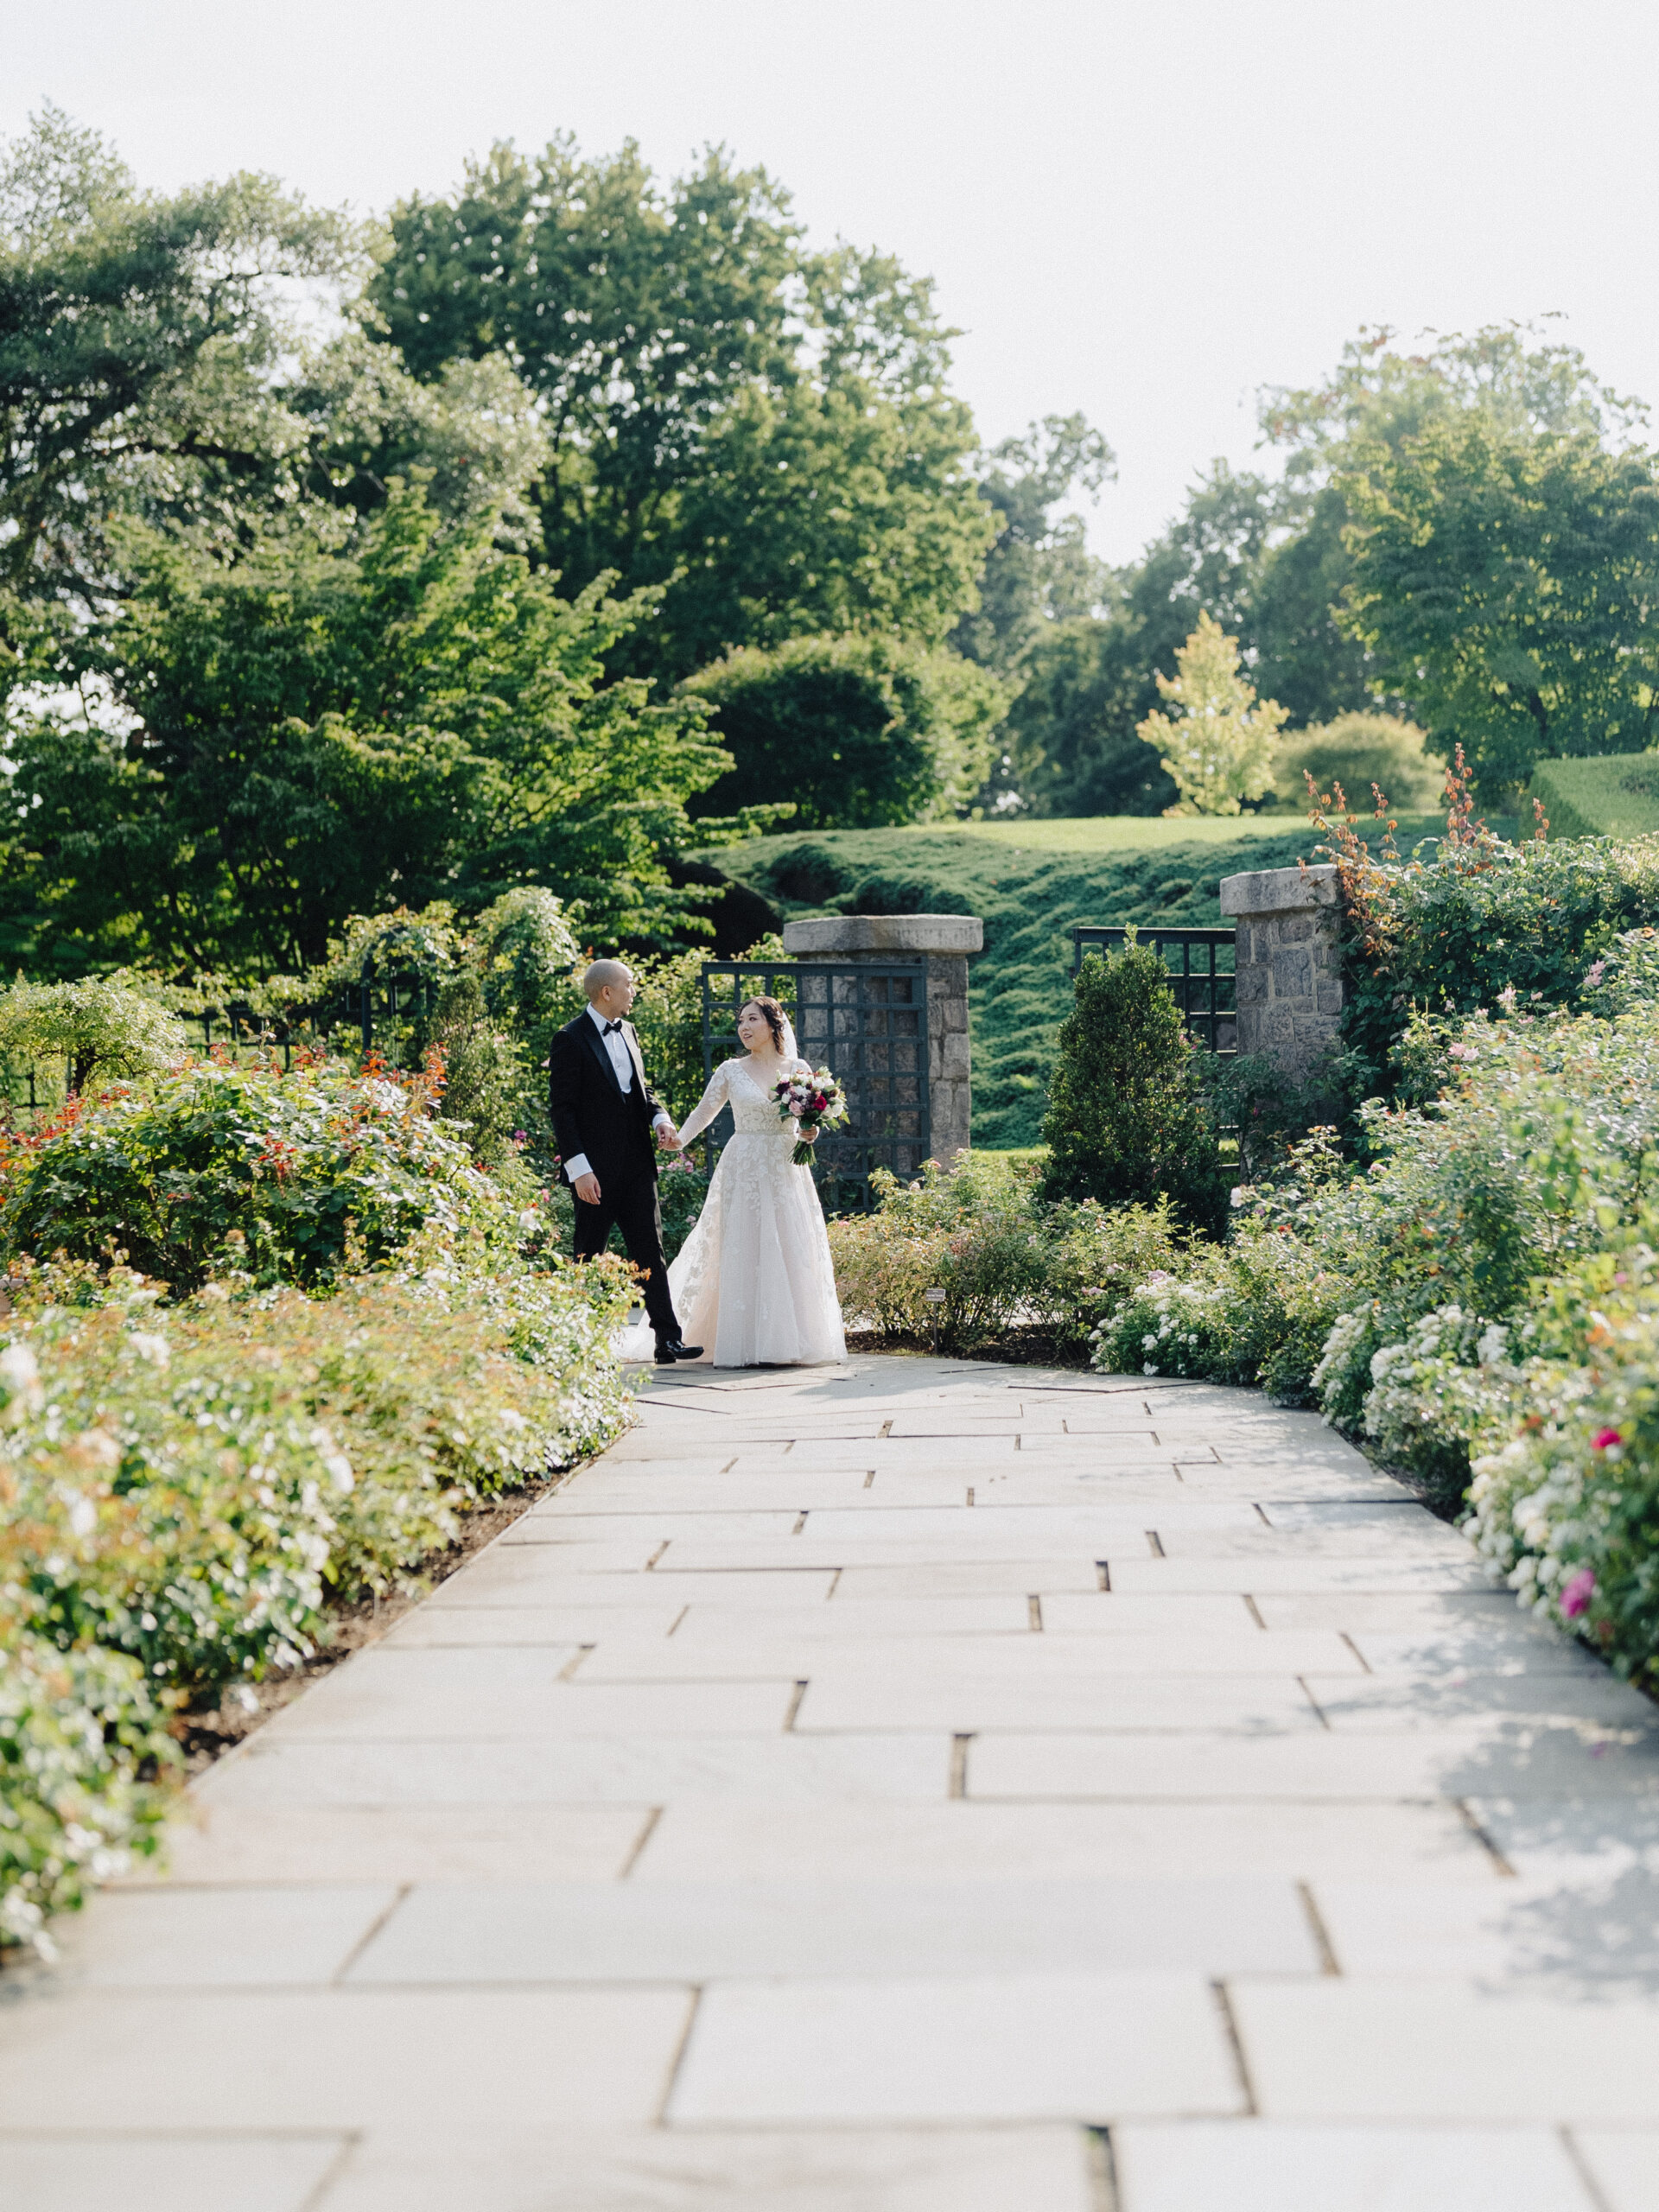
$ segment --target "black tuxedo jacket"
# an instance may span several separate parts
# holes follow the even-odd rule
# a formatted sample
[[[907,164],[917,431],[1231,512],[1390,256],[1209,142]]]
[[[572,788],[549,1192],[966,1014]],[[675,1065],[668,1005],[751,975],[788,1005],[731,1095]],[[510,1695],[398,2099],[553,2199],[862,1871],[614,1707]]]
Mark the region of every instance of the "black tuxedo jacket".
[[[613,1186],[640,1173],[658,1174],[652,1126],[662,1106],[646,1085],[639,1046],[632,1026],[624,1021],[620,1033],[632,1063],[635,1078],[628,1094],[622,1093],[599,1028],[586,1011],[556,1033],[550,1058],[550,1109],[561,1162],[584,1153],[601,1186]],[[569,1180],[562,1165],[560,1179]]]

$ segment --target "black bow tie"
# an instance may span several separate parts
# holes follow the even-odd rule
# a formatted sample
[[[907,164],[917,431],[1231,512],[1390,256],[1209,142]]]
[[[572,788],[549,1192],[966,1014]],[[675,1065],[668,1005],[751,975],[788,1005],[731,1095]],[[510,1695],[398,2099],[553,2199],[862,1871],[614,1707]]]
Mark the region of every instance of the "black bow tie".
[[[623,1026],[621,1020],[615,1020],[604,1023],[602,1032],[606,1035],[620,1033]]]

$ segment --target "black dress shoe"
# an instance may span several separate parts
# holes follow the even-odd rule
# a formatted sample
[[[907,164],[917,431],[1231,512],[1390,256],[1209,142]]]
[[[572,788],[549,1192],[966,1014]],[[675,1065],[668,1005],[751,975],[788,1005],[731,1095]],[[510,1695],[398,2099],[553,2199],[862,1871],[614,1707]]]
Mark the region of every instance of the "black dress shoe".
[[[655,1354],[656,1363],[668,1365],[682,1361],[696,1360],[702,1356],[703,1347],[697,1345],[688,1345],[677,1340],[671,1343],[664,1340],[658,1343]]]

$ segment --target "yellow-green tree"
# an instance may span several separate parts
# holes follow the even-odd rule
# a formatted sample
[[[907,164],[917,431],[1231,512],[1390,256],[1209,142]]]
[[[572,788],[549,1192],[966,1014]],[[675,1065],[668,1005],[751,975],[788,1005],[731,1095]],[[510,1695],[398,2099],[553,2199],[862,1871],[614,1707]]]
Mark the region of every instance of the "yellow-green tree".
[[[1253,686],[1240,674],[1238,639],[1226,634],[1210,614],[1201,612],[1198,626],[1177,652],[1178,676],[1156,675],[1160,695],[1177,710],[1173,715],[1154,711],[1137,724],[1137,736],[1160,751],[1160,764],[1176,782],[1181,800],[1166,814],[1230,816],[1240,813],[1242,801],[1263,797],[1274,785],[1271,760],[1276,736],[1289,711],[1274,700],[1258,700]]]

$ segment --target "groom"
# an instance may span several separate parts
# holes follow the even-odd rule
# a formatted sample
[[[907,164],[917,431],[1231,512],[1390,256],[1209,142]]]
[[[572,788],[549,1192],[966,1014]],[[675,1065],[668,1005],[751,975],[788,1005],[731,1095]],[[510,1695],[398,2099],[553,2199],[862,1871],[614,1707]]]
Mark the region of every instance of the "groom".
[[[591,963],[582,977],[588,1009],[556,1034],[550,1056],[550,1108],[564,1179],[575,1198],[575,1255],[584,1261],[603,1251],[613,1223],[620,1226],[629,1257],[645,1275],[644,1297],[659,1364],[699,1358],[702,1347],[684,1345],[669,1289],[651,1135],[667,1150],[678,1147],[673,1119],[647,1089],[636,1033],[626,1018],[636,995],[633,977],[624,963],[603,958]]]

